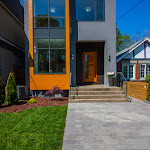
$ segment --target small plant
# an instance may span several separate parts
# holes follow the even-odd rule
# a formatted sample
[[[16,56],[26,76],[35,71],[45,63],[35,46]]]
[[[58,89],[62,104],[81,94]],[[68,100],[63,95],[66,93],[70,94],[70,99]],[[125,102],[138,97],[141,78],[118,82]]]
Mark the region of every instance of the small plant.
[[[147,96],[146,100],[149,101],[150,101],[150,81],[148,87],[147,92]]]
[[[9,105],[17,104],[18,103],[17,90],[16,85],[16,81],[13,73],[10,73],[7,81],[6,92],[6,96],[5,103]]]
[[[52,96],[56,94],[62,94],[63,93],[63,89],[62,91],[58,86],[54,86],[52,89],[52,90],[47,91],[43,94],[46,96]]]
[[[34,98],[32,98],[26,103],[31,104],[36,103],[36,99]]]
[[[115,73],[113,72],[107,72],[107,77],[110,78],[115,76]]]
[[[4,103],[5,97],[5,86],[1,79],[1,76],[0,79],[0,105]]]
[[[149,83],[150,79],[150,75],[149,75],[147,76],[146,77],[145,82],[148,83]]]

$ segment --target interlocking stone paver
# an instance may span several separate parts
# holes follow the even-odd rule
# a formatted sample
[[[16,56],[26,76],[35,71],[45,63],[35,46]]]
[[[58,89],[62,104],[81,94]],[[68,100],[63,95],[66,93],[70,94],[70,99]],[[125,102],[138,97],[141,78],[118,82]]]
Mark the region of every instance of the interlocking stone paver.
[[[107,150],[150,150],[150,104],[145,103],[139,100],[133,99],[131,103],[73,103],[69,103],[68,109],[68,113],[67,118],[62,150],[98,150],[102,149]]]

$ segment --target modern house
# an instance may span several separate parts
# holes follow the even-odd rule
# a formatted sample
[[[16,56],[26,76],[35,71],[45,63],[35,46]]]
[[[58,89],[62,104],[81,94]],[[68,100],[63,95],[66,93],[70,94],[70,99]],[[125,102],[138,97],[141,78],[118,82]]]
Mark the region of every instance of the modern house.
[[[2,79],[2,81],[6,84],[8,77],[9,73],[14,71],[17,69],[23,69],[25,65],[24,64],[25,57],[24,42],[24,10],[19,0],[1,0],[0,3],[0,75]],[[21,78],[21,85],[23,80]],[[17,82],[18,84],[20,80],[17,80]],[[16,77],[16,72],[15,75]]]
[[[145,80],[146,76],[149,75],[150,75],[150,38],[146,37],[145,38],[135,43],[128,48],[125,49],[118,53],[117,54],[117,72],[122,72],[124,76],[125,76],[127,80],[136,81],[141,81]]]
[[[24,5],[25,13],[25,28],[26,40],[25,44],[26,58],[26,86],[28,90],[35,90],[37,91],[48,90],[57,85],[64,90],[69,90],[70,86],[70,82],[74,86],[86,84],[86,83],[90,84],[94,83],[108,85],[107,72],[116,72],[116,0],[26,0]]]

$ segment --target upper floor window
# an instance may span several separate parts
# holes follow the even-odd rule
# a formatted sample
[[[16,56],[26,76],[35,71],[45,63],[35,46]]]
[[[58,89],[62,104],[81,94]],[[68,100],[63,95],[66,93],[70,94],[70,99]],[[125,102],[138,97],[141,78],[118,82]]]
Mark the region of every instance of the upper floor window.
[[[51,27],[59,27],[64,28],[65,26],[65,0],[33,0],[33,11],[34,23],[34,27],[42,27],[46,28]]]
[[[105,8],[104,1],[106,0],[76,0],[76,17],[77,21],[103,21],[105,17]]]

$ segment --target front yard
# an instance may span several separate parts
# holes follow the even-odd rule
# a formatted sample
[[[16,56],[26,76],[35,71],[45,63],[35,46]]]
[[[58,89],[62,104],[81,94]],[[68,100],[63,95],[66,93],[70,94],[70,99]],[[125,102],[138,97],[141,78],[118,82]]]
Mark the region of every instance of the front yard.
[[[67,112],[67,106],[58,106],[56,107],[46,107],[34,108],[19,112],[20,113],[0,113],[0,149],[3,150],[36,150],[61,150],[63,137],[64,133],[65,123]]]

